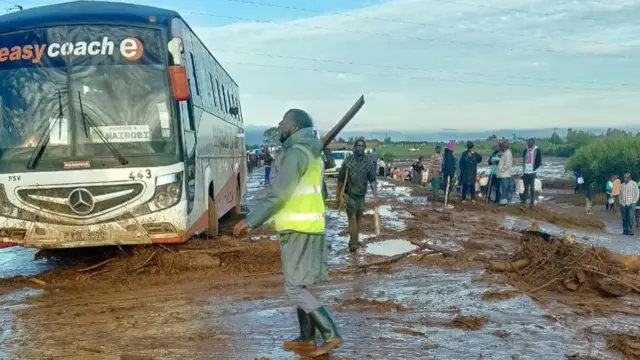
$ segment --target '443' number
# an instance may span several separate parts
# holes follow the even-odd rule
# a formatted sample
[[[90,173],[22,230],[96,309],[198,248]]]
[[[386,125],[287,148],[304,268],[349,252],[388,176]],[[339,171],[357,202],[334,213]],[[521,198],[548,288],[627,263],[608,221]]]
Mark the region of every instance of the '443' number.
[[[152,177],[150,169],[146,169],[144,170],[140,170],[136,173],[135,171],[130,172],[129,177],[129,179],[133,180],[140,179],[149,179]]]

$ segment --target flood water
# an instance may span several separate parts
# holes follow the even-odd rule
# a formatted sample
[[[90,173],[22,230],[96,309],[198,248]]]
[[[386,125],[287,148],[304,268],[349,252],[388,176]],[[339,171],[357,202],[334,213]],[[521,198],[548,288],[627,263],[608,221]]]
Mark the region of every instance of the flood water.
[[[153,286],[112,292],[87,291],[83,296],[44,292],[28,289],[0,293],[0,359],[120,359],[118,354],[129,353],[152,356],[156,359],[272,359],[298,359],[302,357],[282,350],[282,340],[296,334],[294,310],[282,292],[280,276],[258,280],[244,280],[221,291],[215,289],[215,281],[182,282],[170,287]],[[548,311],[524,295],[502,301],[488,302],[480,299],[486,291],[510,288],[474,281],[483,271],[445,271],[436,267],[423,267],[407,264],[390,273],[349,273],[333,275],[329,281],[313,287],[313,292],[331,309],[346,343],[328,359],[450,359],[505,359],[562,360],[568,354],[590,355],[600,359],[619,359],[619,355],[606,351],[602,339],[588,341],[579,336],[585,325],[611,328],[611,319],[569,320],[565,323],[549,320]],[[346,249],[349,237],[342,234],[347,226],[345,213],[330,209],[327,213],[327,238],[330,245],[330,266],[335,269],[362,260],[365,255],[391,256],[414,249],[415,245],[401,238],[368,244],[358,256],[351,256]],[[0,249],[0,279],[20,275],[34,275],[56,265],[45,260],[33,261],[34,250],[17,248]],[[541,223],[543,230],[556,233],[573,233],[577,241],[596,244],[627,253],[639,253],[626,239],[613,234],[561,228]],[[453,228],[447,231],[426,233],[423,241],[456,250],[460,247],[450,240],[470,238],[470,229]],[[425,204],[424,198],[410,196],[410,189],[379,181],[379,197],[408,203]],[[344,300],[392,300],[406,307],[406,311],[381,312],[358,306],[339,306]],[[412,215],[385,204],[378,210],[386,228],[403,230]],[[464,330],[445,325],[458,315],[487,317],[486,325],[477,330]],[[250,206],[264,195],[260,170],[250,175],[246,202]],[[527,228],[531,225],[526,218],[506,217],[504,227]],[[360,234],[360,241],[372,240],[375,234]],[[629,318],[619,317],[620,324],[629,323]],[[330,192],[334,193],[335,187],[331,182]]]

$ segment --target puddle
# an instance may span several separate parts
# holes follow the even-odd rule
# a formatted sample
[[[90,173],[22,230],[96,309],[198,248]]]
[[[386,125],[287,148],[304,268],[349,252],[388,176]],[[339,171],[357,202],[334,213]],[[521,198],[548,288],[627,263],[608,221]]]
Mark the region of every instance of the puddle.
[[[44,259],[37,260],[33,260],[37,250],[28,248],[16,247],[11,247],[0,250],[0,279],[4,278],[8,278],[16,276],[32,276],[47,270],[53,267],[55,264]]]
[[[371,255],[382,256],[392,256],[396,255],[417,249],[417,247],[410,242],[405,240],[396,239],[398,240],[388,240],[376,243],[370,244],[365,248],[365,252]]]
[[[400,186],[390,182],[383,180],[378,179],[377,182],[378,186],[377,187],[378,195],[381,196],[407,197],[411,195],[411,188],[404,186]]]
[[[378,208],[378,212],[380,216],[385,218],[392,219],[396,219],[400,218],[407,219],[412,219],[413,217],[411,214],[404,210],[399,209],[395,209],[390,205],[379,205]],[[373,214],[376,212],[373,210],[368,210],[363,213],[366,214]]]
[[[16,347],[9,342],[9,341],[12,336],[16,336],[15,332],[15,325],[13,322],[13,313],[28,306],[24,304],[26,297],[36,295],[41,293],[41,290],[27,289],[23,289],[0,295],[0,304],[3,304],[0,308],[0,345],[0,358],[5,359],[9,359],[9,355],[13,353]]]

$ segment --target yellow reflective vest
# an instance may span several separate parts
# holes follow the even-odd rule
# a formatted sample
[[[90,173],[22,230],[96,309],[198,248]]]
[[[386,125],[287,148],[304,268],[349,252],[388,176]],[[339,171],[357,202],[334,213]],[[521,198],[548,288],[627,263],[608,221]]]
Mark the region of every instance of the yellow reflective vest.
[[[303,151],[306,155],[308,159],[308,166],[292,195],[279,212],[274,216],[275,224],[275,228],[277,232],[290,231],[305,233],[323,233],[325,228],[325,206],[322,191],[324,167],[324,163],[321,156],[316,158],[307,148],[297,143],[293,148],[297,148]],[[287,175],[280,174],[282,177]]]

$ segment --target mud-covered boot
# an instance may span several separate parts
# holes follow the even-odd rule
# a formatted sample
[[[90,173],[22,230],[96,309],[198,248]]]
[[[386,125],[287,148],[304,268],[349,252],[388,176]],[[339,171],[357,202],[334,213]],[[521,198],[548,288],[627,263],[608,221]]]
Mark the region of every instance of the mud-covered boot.
[[[297,314],[300,330],[300,336],[293,339],[284,341],[284,350],[297,350],[310,351],[316,349],[316,329],[311,320],[308,314],[305,313],[303,309],[297,308]]]
[[[313,324],[320,332],[324,341],[323,345],[316,350],[308,354],[309,357],[317,357],[328,353],[332,350],[341,346],[344,342],[340,335],[334,322],[325,307],[320,307],[320,308],[308,314],[309,315]]]

